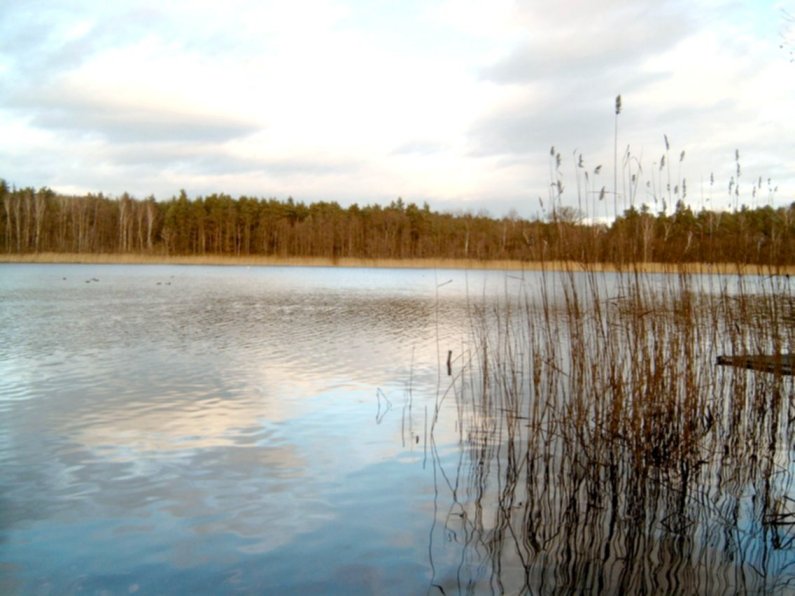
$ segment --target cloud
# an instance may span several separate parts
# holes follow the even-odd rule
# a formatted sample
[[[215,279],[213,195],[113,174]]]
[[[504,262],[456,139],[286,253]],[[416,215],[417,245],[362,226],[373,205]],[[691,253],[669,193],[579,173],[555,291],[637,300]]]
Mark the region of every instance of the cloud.
[[[221,114],[190,112],[158,106],[149,106],[136,102],[127,102],[114,98],[103,98],[61,91],[57,93],[30,95],[17,97],[11,106],[16,107],[24,106],[32,124],[41,128],[81,135],[96,136],[110,142],[223,142],[258,131],[257,125]]]
[[[572,110],[571,101],[548,101],[541,103],[529,101],[525,104],[500,110],[482,119],[472,128],[472,137],[475,143],[473,154],[482,156],[487,155],[516,154],[539,154],[544,148],[554,144],[570,146],[586,138],[592,138],[599,128],[604,132],[605,126],[600,123],[602,113],[607,110],[599,110],[597,106],[585,104],[579,109]]]
[[[99,5],[89,2],[73,2],[68,9],[58,4],[41,2],[36,4],[26,3],[6,3],[0,10],[0,54],[7,60],[11,78],[16,88],[39,88],[65,72],[79,67],[108,49],[131,43],[161,28],[164,21],[164,15],[160,10],[144,5],[127,7],[122,3],[111,3]]]
[[[543,164],[552,144],[564,155],[564,174],[573,172],[571,151],[582,150],[592,167],[595,163],[612,164],[614,133],[613,100],[620,93],[625,101],[618,128],[621,152],[627,145],[649,172],[663,150],[662,135],[667,134],[689,153],[683,171],[696,178],[725,160],[736,143],[765,155],[765,144],[786,155],[788,142],[781,136],[773,138],[771,122],[787,128],[788,119],[776,93],[763,96],[758,91],[775,85],[773,71],[781,81],[781,65],[765,63],[771,51],[743,19],[737,5],[720,1],[700,3],[632,3],[619,0],[596,3],[576,0],[548,5],[519,3],[516,15],[523,30],[504,53],[479,69],[481,79],[499,88],[496,100],[475,119],[469,129],[472,156],[497,156],[508,163],[523,154]],[[768,155],[752,165],[762,168],[763,162],[790,181],[794,174]],[[532,186],[543,196],[544,168],[535,168],[541,179]],[[757,12],[745,16],[759,18]]]
[[[372,202],[397,198],[464,208],[492,204],[495,214],[512,205],[529,216],[528,197],[547,196],[549,146],[554,144],[568,161],[575,149],[584,153],[589,165],[613,163],[614,97],[621,93],[625,108],[619,119],[619,142],[651,161],[658,159],[664,133],[687,152],[692,177],[707,172],[739,146],[752,166],[780,174],[783,189],[795,187],[795,173],[785,157],[792,154],[791,99],[795,90],[792,66],[779,47],[780,12],[765,3],[752,6],[730,0],[656,2],[569,0],[547,4],[526,0],[442,0],[432,3],[363,3],[358,0],[247,1],[164,3],[158,0],[57,3],[0,3],[0,110],[2,175],[14,183],[166,195],[185,187],[190,193],[224,192]]]
[[[152,169],[167,169],[206,177],[247,175],[254,176],[265,176],[297,182],[303,179],[335,176],[343,172],[349,175],[354,175],[361,165],[358,161],[330,156],[317,155],[283,156],[257,156],[237,153],[229,146],[217,146],[213,144],[197,145],[187,145],[180,143],[169,142],[157,144],[145,144],[137,143],[120,146],[108,146],[107,151],[108,157],[115,163],[131,168]]]
[[[584,144],[603,146],[608,139],[596,140],[612,127],[612,105],[617,94],[630,95],[664,79],[667,74],[643,68],[647,59],[674,46],[686,36],[691,29],[676,3],[653,5],[614,1],[598,3],[574,1],[541,7],[535,4],[522,4],[518,15],[526,30],[521,43],[480,71],[483,80],[502,86],[513,99],[496,106],[479,118],[470,129],[474,154],[532,153],[553,143],[573,147]]]
[[[526,84],[551,79],[555,81],[613,77],[641,65],[646,57],[673,46],[690,31],[683,14],[670,14],[650,4],[614,2],[612,6],[601,3],[585,3],[577,9],[570,9],[563,13],[547,10],[529,11],[525,18],[528,26],[523,43],[483,70],[483,79],[502,84]],[[664,7],[669,8],[673,5],[665,2]]]
[[[392,153],[395,155],[410,155],[414,154],[421,155],[429,155],[436,154],[445,150],[446,146],[438,142],[418,140],[411,140],[395,148]]]

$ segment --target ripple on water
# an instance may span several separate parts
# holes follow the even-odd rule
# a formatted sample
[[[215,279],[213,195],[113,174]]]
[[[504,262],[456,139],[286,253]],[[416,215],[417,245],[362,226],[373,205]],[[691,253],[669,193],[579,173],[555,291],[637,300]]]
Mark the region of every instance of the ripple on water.
[[[404,555],[389,544],[395,534],[408,532],[420,545],[428,530],[415,514],[414,492],[422,470],[417,457],[403,457],[402,425],[412,425],[412,437],[422,435],[424,389],[436,387],[439,337],[449,343],[464,326],[463,301],[449,294],[441,304],[434,298],[433,279],[418,272],[364,273],[353,271],[139,267],[25,269],[50,273],[0,276],[0,312],[0,495],[5,532],[0,550],[15,570],[11,572],[23,592],[92,590],[158,592],[165,586],[227,586],[231,578],[248,591],[273,587],[295,592],[299,575],[309,573],[306,583],[318,587],[338,576],[354,560],[367,560],[366,569],[387,568]],[[378,418],[377,388],[395,402],[391,411]],[[405,406],[410,378],[415,392],[413,415]],[[317,570],[297,568],[309,556]]]

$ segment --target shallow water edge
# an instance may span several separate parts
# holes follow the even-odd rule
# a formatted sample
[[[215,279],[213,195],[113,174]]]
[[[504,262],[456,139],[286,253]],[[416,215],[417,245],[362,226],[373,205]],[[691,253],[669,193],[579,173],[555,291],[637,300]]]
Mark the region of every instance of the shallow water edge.
[[[795,274],[795,265],[779,265],[775,266],[733,263],[607,263],[563,261],[541,261],[421,258],[400,259],[267,256],[131,254],[111,253],[43,253],[0,253],[0,263],[91,264],[118,264],[131,265],[140,264],[151,265],[155,264],[217,266],[271,266],[418,269],[524,270],[529,271],[596,271],[611,272],[626,271],[644,273],[677,273],[682,272],[692,274],[786,275]]]

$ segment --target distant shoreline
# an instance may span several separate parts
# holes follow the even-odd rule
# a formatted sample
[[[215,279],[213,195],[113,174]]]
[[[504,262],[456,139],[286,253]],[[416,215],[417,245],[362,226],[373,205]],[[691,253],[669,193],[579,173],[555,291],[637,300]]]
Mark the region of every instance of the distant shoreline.
[[[646,273],[668,273],[684,271],[689,273],[712,274],[795,274],[795,265],[777,267],[724,263],[713,264],[695,263],[638,263],[620,267],[612,263],[584,263],[569,261],[537,261],[419,258],[399,259],[378,258],[374,259],[356,258],[250,256],[194,255],[177,256],[133,254],[97,253],[0,253],[0,263],[81,264],[180,265],[231,266],[262,266],[378,268],[443,269],[517,270],[540,271],[544,270],[567,271],[572,270],[613,272],[621,270],[635,270]]]

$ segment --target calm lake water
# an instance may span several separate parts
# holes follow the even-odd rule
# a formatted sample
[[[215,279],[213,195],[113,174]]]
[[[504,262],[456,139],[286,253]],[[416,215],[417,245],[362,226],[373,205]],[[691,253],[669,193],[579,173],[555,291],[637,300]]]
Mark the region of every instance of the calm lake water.
[[[0,265],[0,593],[247,593],[398,594],[511,593],[524,582],[545,593],[584,586],[575,576],[591,573],[598,560],[575,566],[566,586],[544,572],[567,560],[563,550],[532,566],[519,555],[494,556],[510,540],[527,543],[515,552],[543,553],[543,546],[508,534],[509,527],[528,527],[528,516],[500,527],[502,501],[487,496],[505,488],[499,452],[480,452],[463,423],[467,382],[458,376],[472,345],[476,315],[540,284],[538,273],[324,268],[55,265]],[[782,578],[795,577],[792,540],[778,535],[778,552],[768,555],[769,536],[754,536],[751,481],[737,481],[738,506],[723,539],[701,531],[694,535],[724,574],[714,592],[733,592],[738,585],[759,585],[730,578],[738,552],[748,565]],[[626,535],[598,556],[609,570],[597,580],[605,592],[622,582],[622,551],[629,543]],[[676,571],[682,566],[673,554],[687,546],[673,541],[670,550],[655,551],[650,568],[672,567],[669,590],[691,592]],[[777,455],[784,497],[791,494],[792,451]],[[621,519],[588,525],[602,541],[620,533]],[[712,510],[729,517],[723,494],[713,493]],[[702,566],[693,585],[710,585],[710,571]],[[730,552],[732,531],[741,547]],[[451,378],[447,369],[448,351],[452,351]]]
[[[438,397],[447,385],[447,350],[458,356],[469,332],[467,311],[487,294],[506,290],[506,273],[363,269],[63,265],[1,265],[0,278],[0,592],[7,593],[221,593],[425,593],[450,561],[434,562],[429,555],[436,481],[426,433]],[[437,460],[454,456],[458,433],[442,419],[436,424]]]

